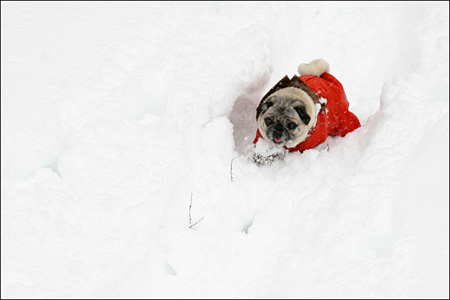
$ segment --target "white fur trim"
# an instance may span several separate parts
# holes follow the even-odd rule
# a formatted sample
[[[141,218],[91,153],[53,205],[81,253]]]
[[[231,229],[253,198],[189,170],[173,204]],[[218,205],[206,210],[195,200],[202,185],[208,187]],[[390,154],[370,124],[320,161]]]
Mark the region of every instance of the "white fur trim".
[[[308,64],[304,63],[299,65],[298,68],[298,73],[301,75],[308,75],[321,76],[324,72],[329,73],[330,71],[330,67],[328,62],[323,59],[317,59],[312,61]]]

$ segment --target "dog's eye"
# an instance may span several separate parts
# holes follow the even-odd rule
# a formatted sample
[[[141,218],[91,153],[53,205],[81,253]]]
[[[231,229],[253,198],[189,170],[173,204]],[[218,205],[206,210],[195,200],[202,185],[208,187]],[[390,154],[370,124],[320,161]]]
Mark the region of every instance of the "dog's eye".
[[[297,126],[295,123],[291,122],[287,124],[287,126],[289,130],[293,130],[298,127]]]
[[[272,118],[265,118],[265,120],[264,120],[266,125],[269,126],[273,124],[274,122]]]

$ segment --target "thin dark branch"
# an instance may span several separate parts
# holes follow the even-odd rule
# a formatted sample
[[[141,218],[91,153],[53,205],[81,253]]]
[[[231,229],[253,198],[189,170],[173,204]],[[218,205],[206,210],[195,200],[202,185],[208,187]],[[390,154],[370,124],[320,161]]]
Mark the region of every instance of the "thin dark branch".
[[[193,224],[192,225],[191,216],[191,212],[192,204],[193,194],[191,191],[191,195],[189,209],[189,225],[190,223],[189,227],[190,229],[197,224],[202,220],[205,218],[203,217],[195,223]]]
[[[193,194],[191,191],[191,195],[189,209],[189,224],[192,224],[191,219],[191,214],[192,202]]]
[[[191,228],[197,224],[202,220],[205,218],[203,217],[200,219],[195,223],[189,226],[189,228]]]
[[[231,160],[230,170],[231,182],[233,182],[233,163],[235,159],[240,157],[242,155],[239,155],[235,157]]]

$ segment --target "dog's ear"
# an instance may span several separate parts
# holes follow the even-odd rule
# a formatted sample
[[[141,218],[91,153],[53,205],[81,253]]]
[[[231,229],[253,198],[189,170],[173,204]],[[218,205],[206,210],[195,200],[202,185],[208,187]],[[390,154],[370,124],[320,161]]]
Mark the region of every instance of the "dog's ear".
[[[300,118],[305,124],[306,125],[308,125],[311,119],[311,118],[306,111],[306,108],[303,106],[297,106],[299,107],[294,107],[294,108],[298,114]]]
[[[283,88],[291,86],[290,85],[290,80],[288,76],[287,75],[284,77],[267,92],[261,100],[257,109],[256,119],[258,119],[258,118],[260,114],[265,112],[269,107],[273,105],[272,101],[271,103],[265,101],[270,95]]]
[[[259,115],[265,113],[272,105],[273,107],[273,102],[269,101],[262,101],[257,108],[256,120],[257,118],[258,120]]]

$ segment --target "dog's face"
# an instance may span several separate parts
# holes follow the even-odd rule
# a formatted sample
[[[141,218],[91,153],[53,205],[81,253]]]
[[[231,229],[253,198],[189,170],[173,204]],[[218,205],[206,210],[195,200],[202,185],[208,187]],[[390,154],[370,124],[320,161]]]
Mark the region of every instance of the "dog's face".
[[[286,87],[278,90],[270,95],[260,103],[257,112],[257,122],[259,131],[265,140],[272,143],[277,146],[285,146],[289,148],[294,147],[304,140],[305,140],[310,129],[314,125],[316,118],[316,109],[313,100],[306,92],[294,87]]]

